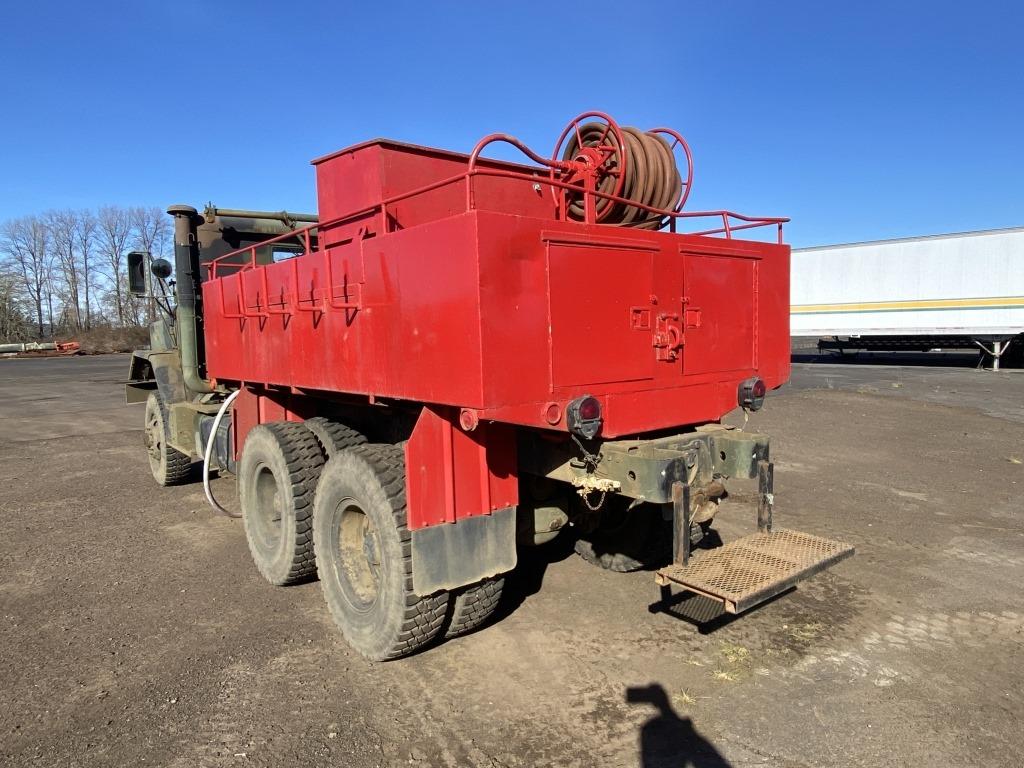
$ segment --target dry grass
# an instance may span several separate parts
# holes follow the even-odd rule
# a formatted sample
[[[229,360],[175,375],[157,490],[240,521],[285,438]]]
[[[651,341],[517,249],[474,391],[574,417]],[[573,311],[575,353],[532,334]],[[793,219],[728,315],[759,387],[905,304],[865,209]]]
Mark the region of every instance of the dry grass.
[[[809,623],[796,624],[788,627],[789,635],[795,639],[808,642],[817,638],[825,628],[824,624],[817,622],[807,622]]]
[[[722,644],[721,652],[722,656],[731,664],[744,664],[748,662],[750,658],[750,653],[748,649],[741,645],[726,642]]]
[[[696,703],[696,699],[685,690],[681,690],[676,694],[674,698],[677,705],[685,707],[693,707]]]

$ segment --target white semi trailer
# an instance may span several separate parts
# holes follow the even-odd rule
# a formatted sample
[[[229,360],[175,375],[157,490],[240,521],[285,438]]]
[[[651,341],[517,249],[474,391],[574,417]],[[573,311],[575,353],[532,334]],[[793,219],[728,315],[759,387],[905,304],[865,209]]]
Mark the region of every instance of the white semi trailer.
[[[957,347],[980,347],[996,368],[1010,356],[1019,359],[1024,351],[1024,227],[797,249],[791,253],[791,334],[795,337],[818,337],[820,348],[844,350],[922,350]]]

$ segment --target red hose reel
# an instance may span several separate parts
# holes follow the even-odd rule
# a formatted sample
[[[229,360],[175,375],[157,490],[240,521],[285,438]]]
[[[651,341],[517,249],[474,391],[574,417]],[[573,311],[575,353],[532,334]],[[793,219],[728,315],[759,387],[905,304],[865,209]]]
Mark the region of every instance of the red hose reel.
[[[656,128],[645,132],[631,127],[620,127],[609,115],[599,112],[586,112],[571,120],[557,140],[550,162],[550,180],[563,183],[552,188],[556,203],[568,219],[647,229],[662,229],[667,214],[679,212],[683,208],[692,186],[693,174],[692,154],[686,140],[677,132],[668,128]],[[564,184],[581,187],[578,193],[566,188]],[[677,158],[680,154],[685,173],[681,173]]]

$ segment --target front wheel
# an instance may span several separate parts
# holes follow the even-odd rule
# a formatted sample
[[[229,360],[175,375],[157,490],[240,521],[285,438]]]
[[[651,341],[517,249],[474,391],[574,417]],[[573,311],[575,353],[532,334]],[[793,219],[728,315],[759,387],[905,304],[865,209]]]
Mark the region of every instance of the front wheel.
[[[169,443],[170,433],[168,406],[157,389],[149,394],[146,402],[144,436],[151,472],[155,480],[162,486],[170,486],[183,484],[189,482],[193,476],[191,457],[171,447]]]
[[[362,444],[342,450],[327,462],[317,487],[314,510],[314,538],[317,566],[323,592],[331,614],[350,646],[369,659],[378,661],[408,656],[434,639],[445,621],[449,597],[447,591],[420,598],[413,590],[411,534],[407,528],[404,453],[401,447],[382,444]]]

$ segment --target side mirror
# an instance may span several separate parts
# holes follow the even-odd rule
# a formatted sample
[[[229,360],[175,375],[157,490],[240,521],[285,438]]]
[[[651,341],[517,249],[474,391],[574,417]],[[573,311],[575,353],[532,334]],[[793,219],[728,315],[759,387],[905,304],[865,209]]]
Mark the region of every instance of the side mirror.
[[[152,260],[150,269],[152,274],[159,279],[165,280],[171,276],[173,272],[172,264],[167,259],[161,258],[157,258]]]
[[[134,251],[127,254],[127,269],[129,289],[130,293],[137,297],[143,297],[147,295],[146,263],[149,255],[147,252]]]

